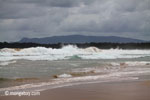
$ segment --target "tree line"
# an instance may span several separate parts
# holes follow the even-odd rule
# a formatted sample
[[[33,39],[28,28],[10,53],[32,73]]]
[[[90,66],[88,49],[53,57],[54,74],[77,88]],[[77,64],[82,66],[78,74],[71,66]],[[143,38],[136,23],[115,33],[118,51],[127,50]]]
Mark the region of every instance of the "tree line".
[[[69,45],[75,45],[80,48],[85,48],[93,46],[98,48],[101,49],[150,49],[150,42],[140,43],[107,43],[109,42],[103,43],[92,43],[94,42],[90,43],[65,43],[49,44],[45,44],[29,43],[16,43],[18,42],[12,43],[4,42],[0,42],[0,49],[5,48],[26,48],[35,47],[39,47],[54,48],[58,48],[56,49],[61,48],[64,46]]]

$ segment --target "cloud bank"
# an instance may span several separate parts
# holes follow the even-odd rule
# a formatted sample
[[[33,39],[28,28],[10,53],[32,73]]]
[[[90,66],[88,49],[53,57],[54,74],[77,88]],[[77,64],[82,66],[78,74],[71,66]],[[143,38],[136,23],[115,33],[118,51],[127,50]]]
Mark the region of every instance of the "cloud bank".
[[[0,41],[17,41],[24,37],[43,37],[63,35],[79,34],[83,35],[106,36],[118,36],[134,38],[146,40],[150,40],[150,0],[0,0]]]

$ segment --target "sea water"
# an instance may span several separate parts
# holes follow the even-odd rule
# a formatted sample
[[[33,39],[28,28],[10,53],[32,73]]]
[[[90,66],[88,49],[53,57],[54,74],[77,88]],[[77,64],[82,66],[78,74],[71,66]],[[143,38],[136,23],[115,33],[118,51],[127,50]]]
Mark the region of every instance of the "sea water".
[[[78,48],[75,46],[70,45],[64,47],[60,49],[56,49],[40,47],[23,49],[11,49],[5,48],[0,50],[0,92],[7,90],[13,90],[11,91],[23,89],[34,90],[43,90],[52,88],[56,88],[64,86],[79,84],[83,84],[95,82],[106,82],[128,80],[139,80],[143,76],[150,76],[150,50],[129,50],[113,49],[105,50],[94,47],[85,48],[85,49]]]

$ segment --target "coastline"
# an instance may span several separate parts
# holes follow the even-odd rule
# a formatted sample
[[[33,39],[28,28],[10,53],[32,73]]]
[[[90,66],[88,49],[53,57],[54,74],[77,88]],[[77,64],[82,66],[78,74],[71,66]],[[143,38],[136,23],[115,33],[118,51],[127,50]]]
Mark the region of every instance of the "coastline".
[[[53,89],[48,90],[44,91],[41,92],[39,96],[20,96],[22,97],[16,96],[2,96],[1,95],[0,100],[39,100],[43,99],[56,100],[150,100],[150,80],[145,80],[143,81],[131,81],[115,82],[101,83],[83,84],[79,85],[69,86]]]
[[[40,95],[35,96],[31,95],[23,96],[15,96],[4,94],[6,95],[0,97],[0,100],[39,100],[43,99],[56,100],[150,100],[150,76],[149,78],[150,72],[150,50],[126,50],[118,49],[102,50],[95,47],[91,47],[83,49],[77,47],[72,45],[64,47],[60,49],[46,48],[41,47],[24,49],[20,50],[16,49],[12,49],[6,48],[1,50],[1,66],[1,74],[0,72],[2,82],[8,83],[7,87],[0,90],[4,93],[8,90],[8,92],[30,92],[34,91],[41,90]],[[22,85],[14,87],[9,87],[16,82],[21,83]],[[104,83],[92,83],[98,80]],[[77,83],[77,84],[70,84],[71,86],[65,86],[70,83]],[[29,84],[24,84],[24,82],[32,82]],[[90,81],[90,84],[83,84],[87,82]],[[33,79],[34,81],[35,79],[35,84],[32,84]],[[79,85],[78,82],[82,82],[84,83]],[[40,83],[36,83],[38,81],[43,81]],[[14,80],[10,83],[9,80]]]

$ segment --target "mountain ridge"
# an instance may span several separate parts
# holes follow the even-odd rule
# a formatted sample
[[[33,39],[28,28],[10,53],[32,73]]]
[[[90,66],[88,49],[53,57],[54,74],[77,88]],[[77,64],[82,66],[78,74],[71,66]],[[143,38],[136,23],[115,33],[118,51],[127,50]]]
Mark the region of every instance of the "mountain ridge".
[[[23,43],[33,43],[48,44],[63,43],[89,43],[93,42],[98,43],[106,42],[117,43],[135,43],[148,42],[143,40],[137,39],[123,37],[113,36],[93,36],[77,35],[67,35],[65,36],[54,36],[50,37],[38,38],[23,38],[18,42]]]

